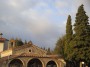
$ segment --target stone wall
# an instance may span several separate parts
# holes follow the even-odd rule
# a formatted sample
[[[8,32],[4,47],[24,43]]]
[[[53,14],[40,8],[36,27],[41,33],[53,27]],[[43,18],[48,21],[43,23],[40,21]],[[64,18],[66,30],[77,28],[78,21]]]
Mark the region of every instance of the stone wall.
[[[59,58],[53,58],[41,57],[17,57],[19,58],[14,58],[17,59],[21,60],[22,64],[23,62],[23,67],[27,67],[28,63],[30,60],[35,58],[40,60],[42,63],[43,67],[47,67],[46,66],[49,61],[54,61],[56,63],[57,67],[64,67],[65,65],[61,60],[60,62]],[[13,59],[8,61],[10,62],[8,64],[13,60],[15,60]]]
[[[23,46],[20,47],[21,49],[13,49],[13,54],[19,55],[23,53],[29,53],[41,55],[46,55],[47,53],[48,52],[34,45],[26,45],[27,47],[23,49]],[[18,48],[19,48],[19,47],[18,47]]]

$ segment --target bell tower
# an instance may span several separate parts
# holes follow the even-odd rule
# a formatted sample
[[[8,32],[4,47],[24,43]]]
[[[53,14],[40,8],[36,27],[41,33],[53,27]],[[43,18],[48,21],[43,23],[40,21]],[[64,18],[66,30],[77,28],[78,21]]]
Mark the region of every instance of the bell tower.
[[[9,44],[9,48],[14,48],[15,46],[15,41],[12,37],[12,39],[10,39]]]

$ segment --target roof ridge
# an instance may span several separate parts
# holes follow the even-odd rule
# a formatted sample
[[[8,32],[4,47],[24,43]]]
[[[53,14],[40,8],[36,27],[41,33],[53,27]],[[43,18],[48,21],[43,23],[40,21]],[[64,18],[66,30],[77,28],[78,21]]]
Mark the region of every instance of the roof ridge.
[[[30,44],[25,44],[21,46],[14,47],[13,50],[18,50],[29,47],[32,45]]]
[[[39,47],[35,45],[32,45],[40,49],[40,50],[44,50],[42,51],[47,52],[46,50],[42,49]]]

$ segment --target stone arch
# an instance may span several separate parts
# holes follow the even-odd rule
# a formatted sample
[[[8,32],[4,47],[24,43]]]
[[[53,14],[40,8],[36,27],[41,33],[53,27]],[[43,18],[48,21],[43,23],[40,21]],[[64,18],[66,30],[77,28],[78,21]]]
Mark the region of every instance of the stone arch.
[[[8,65],[8,67],[23,67],[24,64],[23,63],[20,59],[14,59],[10,61]]]
[[[41,60],[36,58],[32,58],[34,59],[29,60],[27,64],[27,67],[43,67],[43,64]]]
[[[58,65],[55,61],[51,60],[47,62],[46,67],[58,67]]]

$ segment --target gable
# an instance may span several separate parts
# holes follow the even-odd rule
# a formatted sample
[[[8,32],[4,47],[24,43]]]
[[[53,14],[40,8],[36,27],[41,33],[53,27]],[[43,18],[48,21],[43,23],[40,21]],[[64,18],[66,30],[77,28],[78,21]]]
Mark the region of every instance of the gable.
[[[27,45],[20,46],[13,49],[13,54],[18,55],[25,53],[31,54],[35,55],[33,54],[42,55],[46,55],[47,53],[48,52],[42,49],[37,46],[30,44],[25,44]]]

